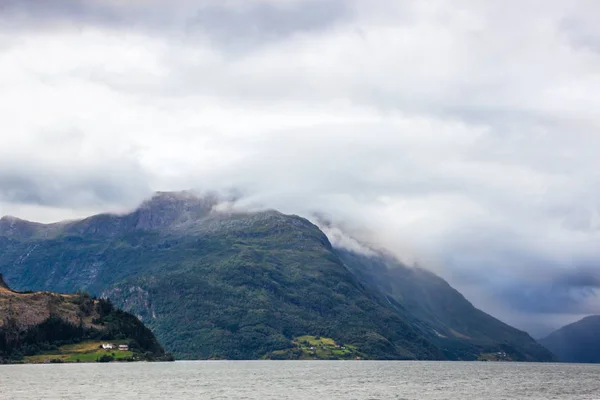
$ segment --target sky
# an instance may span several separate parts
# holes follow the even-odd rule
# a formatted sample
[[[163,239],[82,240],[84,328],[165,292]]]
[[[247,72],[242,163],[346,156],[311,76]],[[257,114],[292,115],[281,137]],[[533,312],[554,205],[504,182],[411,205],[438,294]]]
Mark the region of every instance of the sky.
[[[240,191],[246,205],[272,208],[309,217],[319,213],[360,239],[387,248],[407,263],[421,265],[440,274],[477,306],[537,337],[588,314],[600,313],[600,156],[600,24],[600,3],[594,0],[453,1],[349,0],[129,0],[1,0],[0,11],[0,213],[43,222],[130,209],[157,190]]]

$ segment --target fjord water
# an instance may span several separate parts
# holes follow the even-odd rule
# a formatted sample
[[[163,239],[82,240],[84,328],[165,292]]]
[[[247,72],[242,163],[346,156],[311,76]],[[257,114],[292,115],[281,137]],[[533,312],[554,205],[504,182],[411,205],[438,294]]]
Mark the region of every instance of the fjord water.
[[[200,399],[482,399],[600,399],[600,365],[569,364],[425,362],[307,361],[199,361],[195,362],[156,363],[12,365],[0,366],[0,398],[5,399]]]

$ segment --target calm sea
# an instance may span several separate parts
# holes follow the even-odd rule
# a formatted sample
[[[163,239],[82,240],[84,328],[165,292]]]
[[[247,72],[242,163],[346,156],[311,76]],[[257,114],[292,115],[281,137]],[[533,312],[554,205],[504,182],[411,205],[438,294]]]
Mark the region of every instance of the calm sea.
[[[0,399],[257,399],[480,399],[600,399],[600,365],[501,363],[415,362],[328,361],[251,361],[245,362],[222,361],[159,363],[20,365],[0,366]]]

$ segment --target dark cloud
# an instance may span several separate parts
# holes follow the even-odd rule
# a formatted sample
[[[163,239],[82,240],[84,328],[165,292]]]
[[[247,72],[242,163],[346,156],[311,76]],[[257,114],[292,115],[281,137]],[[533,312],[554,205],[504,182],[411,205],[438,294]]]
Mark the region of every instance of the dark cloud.
[[[503,301],[514,309],[524,313],[537,314],[591,314],[600,312],[600,308],[596,305],[590,304],[590,300],[597,300],[597,293],[590,286],[576,287],[565,285],[556,284],[546,286],[536,282],[532,282],[526,283],[515,281],[512,285],[505,288],[497,293],[499,299]]]
[[[598,295],[599,281],[597,272],[586,270],[565,271],[566,267],[557,265],[551,261],[545,262],[539,260],[535,262],[526,255],[521,258],[505,259],[507,265],[513,262],[529,270],[525,278],[521,275],[513,272],[507,272],[507,267],[502,268],[497,266],[480,264],[476,266],[469,264],[461,265],[458,273],[453,266],[448,265],[451,271],[449,276],[467,297],[478,306],[498,318],[527,331],[536,337],[543,337],[559,327],[572,322],[586,315],[600,314],[600,299]]]
[[[351,16],[353,2],[342,0],[315,0],[281,1],[264,0],[236,1],[205,0],[201,1],[175,0],[169,3],[168,7],[161,1],[129,2],[85,0],[59,0],[55,1],[31,0],[5,0],[0,3],[0,24],[14,29],[79,28],[87,26],[96,26],[124,30],[139,30],[158,35],[171,34],[183,34],[189,38],[208,38],[223,50],[229,48],[241,49],[245,47],[282,40],[296,33],[320,31],[330,28],[339,21],[346,20]]]
[[[229,6],[222,2],[208,4],[199,8],[196,13],[187,23],[186,29],[188,33],[205,35],[222,47],[237,47],[268,42],[283,40],[296,33],[320,31],[330,28],[337,22],[345,20],[350,17],[350,11],[351,1],[329,0],[307,0],[298,2],[247,2],[235,7]]]
[[[80,170],[58,169],[50,166],[26,167],[15,165],[8,166],[0,164],[0,203],[10,203],[60,208],[103,207],[112,207],[122,205],[132,206],[146,196],[150,195],[152,191],[148,183],[148,176],[140,169],[126,163],[117,163],[109,167]]]
[[[600,31],[599,33],[596,26],[597,22],[596,14],[592,12],[587,14],[576,16],[578,17],[566,16],[561,20],[560,25],[562,33],[566,36],[571,45],[577,48],[588,49],[595,52],[600,52]],[[589,7],[595,7],[596,5],[589,3]]]
[[[436,249],[444,260],[441,272],[479,307],[508,322],[516,325],[540,337],[561,326],[585,315],[600,314],[600,299],[598,295],[600,288],[600,258],[597,254],[595,241],[588,237],[581,242],[580,226],[575,227],[563,224],[567,229],[559,239],[539,233],[529,236],[520,225],[512,223],[503,228],[495,224],[456,230],[451,238],[447,238],[446,244]],[[568,213],[564,214],[567,222],[572,218]]]
[[[576,268],[572,270],[566,271],[561,275],[557,276],[555,279],[555,286],[577,289],[591,289],[600,288],[600,265],[596,264],[595,266],[583,268]]]
[[[45,28],[66,25],[78,26],[82,24],[105,24],[117,26],[125,24],[129,13],[129,6],[121,7],[110,6],[110,2],[79,0],[58,0],[54,1],[34,0],[3,0],[0,4],[0,14],[3,25],[15,28]]]

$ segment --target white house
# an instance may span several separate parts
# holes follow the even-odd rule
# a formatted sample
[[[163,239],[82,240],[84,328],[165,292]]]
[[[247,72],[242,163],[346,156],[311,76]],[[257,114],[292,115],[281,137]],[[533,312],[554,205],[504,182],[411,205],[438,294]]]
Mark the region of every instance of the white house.
[[[119,345],[118,348],[119,350],[124,351],[128,351],[128,345]]]
[[[104,343],[106,344],[102,344],[102,348],[106,350],[109,350],[114,348],[114,346],[113,345],[109,343]]]

